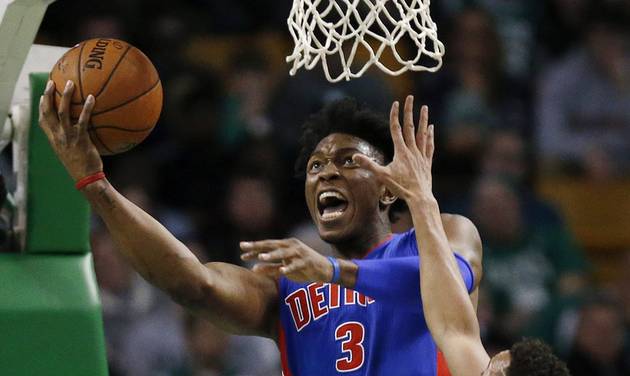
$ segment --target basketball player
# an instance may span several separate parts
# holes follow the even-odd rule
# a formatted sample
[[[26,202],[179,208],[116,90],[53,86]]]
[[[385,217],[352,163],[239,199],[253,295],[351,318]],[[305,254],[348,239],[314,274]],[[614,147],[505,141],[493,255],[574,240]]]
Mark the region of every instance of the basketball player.
[[[444,354],[451,373],[456,376],[502,375],[517,376],[560,376],[569,375],[567,368],[552,352],[550,348],[539,340],[525,340],[517,343],[508,351],[503,351],[491,359],[481,344],[478,324],[474,307],[465,291],[470,288],[459,256],[451,251],[452,247],[448,232],[450,218],[440,213],[431,188],[431,168],[434,149],[434,127],[427,127],[426,116],[424,108],[417,134],[413,134],[413,123],[409,117],[413,99],[407,98],[404,131],[397,125],[397,115],[393,110],[390,122],[395,151],[393,162],[385,167],[360,153],[354,155],[353,162],[362,168],[373,173],[391,193],[405,199],[409,206],[415,229],[415,238],[409,240],[417,243],[416,249],[420,249],[420,283],[423,309],[426,321],[435,341]],[[311,263],[310,251],[303,250],[298,246],[283,246],[282,242],[265,241],[241,245],[248,252],[243,255],[245,259],[253,259],[255,255],[260,260],[282,263],[274,265],[258,265],[254,268],[272,275],[283,274],[295,281],[330,280],[330,276],[317,274],[318,268]],[[356,268],[345,268],[346,275],[342,274],[342,284],[367,293],[379,294],[387,302],[386,292],[374,291],[362,281],[374,277],[391,282],[385,287],[398,303],[405,301],[412,307],[414,303],[406,294],[396,293],[410,290],[406,286],[417,283],[407,256],[388,261],[397,275],[395,281],[385,274],[375,274],[376,269],[386,263],[370,265],[371,261],[354,261]],[[467,226],[476,248],[481,248],[478,236],[472,226]],[[418,262],[417,257],[410,262]]]
[[[333,246],[340,258],[326,258],[295,239],[242,243],[245,258],[256,258],[267,263],[257,265],[254,271],[223,263],[201,264],[191,252],[155,220],[116,191],[102,175],[102,160],[86,132],[95,101],[89,94],[76,125],[69,119],[69,108],[74,86],[70,81],[64,89],[58,112],[53,111],[54,84],[49,82],[40,102],[40,124],[56,153],[95,211],[102,218],[126,259],[146,280],[165,291],[176,301],[232,333],[267,336],[276,340],[280,348],[285,376],[328,375],[342,373],[357,375],[434,375],[447,373],[424,320],[420,299],[418,249],[414,230],[400,235],[392,235],[388,215],[389,208],[399,195],[412,207],[436,204],[412,189],[389,189],[377,177],[368,159],[383,166],[393,159],[393,147],[387,122],[368,110],[360,109],[351,101],[335,102],[305,123],[299,167],[306,172],[305,193],[308,208],[322,238]],[[481,270],[481,248],[477,231],[470,221],[460,216],[441,215],[448,247],[455,250],[458,268],[475,305]],[[414,140],[413,100],[410,96],[405,103],[405,140]],[[391,110],[390,125],[400,134],[398,103]],[[424,107],[421,112],[419,129],[427,130],[428,109]],[[416,174],[396,176],[407,182],[417,180]],[[408,163],[397,154],[394,166]]]

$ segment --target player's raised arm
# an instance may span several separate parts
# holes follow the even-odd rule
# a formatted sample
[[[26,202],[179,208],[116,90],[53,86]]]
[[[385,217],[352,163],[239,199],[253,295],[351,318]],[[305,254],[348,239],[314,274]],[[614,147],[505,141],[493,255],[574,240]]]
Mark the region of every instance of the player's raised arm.
[[[413,97],[409,96],[405,102],[404,127],[399,123],[399,103],[395,102],[390,113],[390,126],[395,149],[393,161],[388,166],[381,166],[361,154],[355,155],[355,159],[362,167],[370,170],[378,176],[394,194],[404,199],[408,204],[414,225],[421,259],[420,276],[421,295],[426,322],[436,343],[445,356],[451,372],[455,376],[467,375],[476,376],[480,375],[488,364],[489,358],[480,341],[479,328],[473,305],[468,295],[449,242],[439,210],[438,202],[433,195],[431,169],[434,149],[433,126],[428,126],[428,108],[422,107],[417,135],[414,131],[413,118]],[[478,237],[474,238],[474,226],[465,220],[457,220],[449,226],[449,230],[460,237],[458,241],[465,247],[480,248]]]
[[[192,310],[202,313],[218,325],[234,333],[273,336],[277,312],[276,303],[278,292],[274,280],[233,265],[219,263],[201,264],[193,254],[165,228],[148,214],[121,195],[106,179],[100,179],[82,188],[82,192],[107,226],[111,235],[130,264],[149,282],[168,293],[174,300]],[[40,126],[46,134],[54,150],[72,178],[77,181],[101,171],[103,167],[100,155],[90,140],[87,130],[90,115],[95,103],[94,97],[89,95],[77,124],[73,124],[69,115],[70,102],[74,88],[71,82],[65,87],[58,112],[53,109],[54,84],[50,81],[40,102]]]

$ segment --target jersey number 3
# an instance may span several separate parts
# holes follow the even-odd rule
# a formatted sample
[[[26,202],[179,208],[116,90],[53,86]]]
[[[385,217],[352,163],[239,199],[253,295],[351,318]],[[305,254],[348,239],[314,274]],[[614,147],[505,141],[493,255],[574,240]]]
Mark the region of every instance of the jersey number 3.
[[[338,326],[335,331],[335,338],[337,341],[341,341],[341,351],[345,356],[336,360],[336,370],[339,372],[350,372],[359,369],[364,363],[365,352],[362,344],[364,340],[365,330],[363,325],[358,322],[347,322]]]

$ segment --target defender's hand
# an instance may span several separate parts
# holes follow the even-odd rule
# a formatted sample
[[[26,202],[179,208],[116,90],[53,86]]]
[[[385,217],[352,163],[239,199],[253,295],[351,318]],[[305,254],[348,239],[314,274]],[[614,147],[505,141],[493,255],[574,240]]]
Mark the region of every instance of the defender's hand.
[[[390,130],[394,145],[394,154],[393,161],[386,166],[380,165],[362,154],[354,154],[353,159],[360,166],[373,172],[378,179],[384,183],[391,192],[407,201],[415,199],[433,198],[431,169],[434,150],[434,125],[428,125],[428,106],[422,106],[417,132],[414,136],[413,111],[413,96],[408,96],[405,103],[404,114],[404,127],[401,128],[399,121],[399,105],[397,101],[393,103],[390,114]]]
[[[240,256],[244,260],[258,260],[262,262],[257,264],[252,269],[257,272],[274,277],[282,275],[296,282],[328,282],[332,279],[333,273],[333,268],[329,260],[297,239],[285,239],[281,240],[266,240],[254,242],[240,242],[241,249],[244,253]]]
[[[55,86],[52,80],[47,85],[44,94],[40,99],[39,114],[39,125],[45,133],[54,151],[70,175],[75,181],[97,172],[102,171],[103,167],[101,158],[90,138],[87,130],[91,114],[96,101],[92,95],[88,95],[76,125],[70,118],[70,109],[74,86],[73,81],[68,81],[63,92],[58,111],[54,112],[54,104]]]

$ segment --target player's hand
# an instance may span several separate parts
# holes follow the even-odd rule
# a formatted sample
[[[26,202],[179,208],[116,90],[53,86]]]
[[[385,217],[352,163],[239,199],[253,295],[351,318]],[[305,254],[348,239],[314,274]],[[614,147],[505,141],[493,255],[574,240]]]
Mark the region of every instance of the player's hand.
[[[394,145],[394,154],[393,161],[384,167],[362,154],[354,154],[353,159],[361,167],[373,172],[378,179],[383,182],[392,193],[405,200],[433,198],[431,169],[434,149],[434,125],[428,125],[428,106],[421,107],[417,132],[414,132],[413,107],[413,96],[408,96],[405,101],[404,116],[404,124],[402,128],[399,121],[399,102],[393,102],[390,114],[390,130]]]
[[[332,279],[333,273],[333,267],[329,260],[297,239],[272,240],[267,240],[252,242],[241,242],[240,247],[243,253],[240,258],[247,261],[255,260],[260,261],[253,267],[253,271],[267,275],[276,278],[282,275],[296,282],[328,282]]]
[[[54,111],[54,104],[55,86],[52,80],[47,85],[44,94],[40,99],[39,112],[39,124],[46,135],[53,149],[71,176],[75,181],[97,172],[102,171],[103,167],[101,158],[88,133],[88,126],[91,114],[96,101],[92,95],[88,95],[78,120],[71,119],[70,110],[72,96],[75,88],[73,82],[69,80],[64,88],[58,111]]]

